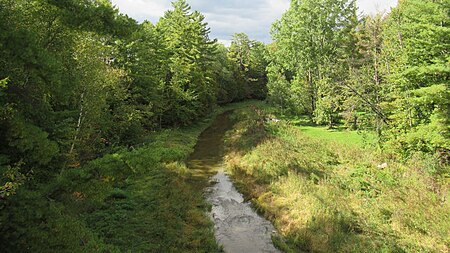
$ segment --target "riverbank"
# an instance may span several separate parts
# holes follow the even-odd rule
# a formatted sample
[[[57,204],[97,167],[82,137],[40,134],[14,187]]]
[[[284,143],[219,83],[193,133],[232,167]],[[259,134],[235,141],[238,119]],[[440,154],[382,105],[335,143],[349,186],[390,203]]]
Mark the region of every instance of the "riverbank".
[[[214,239],[213,225],[206,213],[210,206],[204,201],[203,186],[208,184],[207,177],[199,178],[187,168],[185,162],[193,151],[201,132],[209,126],[216,116],[224,111],[260,102],[251,101],[233,104],[217,109],[214,114],[191,126],[177,129],[168,129],[151,134],[140,144],[130,148],[119,148],[116,152],[102,156],[80,167],[67,170],[46,185],[26,185],[1,206],[0,220],[2,236],[0,247],[5,252],[197,252],[222,252]]]
[[[449,248],[448,230],[450,226],[448,195],[449,189],[449,181],[442,172],[446,169],[441,167],[430,157],[418,154],[407,162],[401,162],[394,154],[378,152],[369,148],[365,149],[357,145],[348,145],[339,141],[330,142],[304,133],[300,127],[277,120],[277,116],[268,114],[273,109],[255,107],[251,109],[239,110],[232,116],[236,123],[233,130],[228,133],[226,138],[227,158],[227,168],[240,189],[248,199],[252,200],[258,210],[273,222],[281,236],[275,239],[278,246],[286,252],[447,252]]]

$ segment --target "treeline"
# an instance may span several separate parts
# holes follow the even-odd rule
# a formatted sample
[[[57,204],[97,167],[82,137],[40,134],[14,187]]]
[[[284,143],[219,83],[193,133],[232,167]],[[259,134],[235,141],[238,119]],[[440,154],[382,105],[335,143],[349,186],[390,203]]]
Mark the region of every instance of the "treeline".
[[[307,114],[313,122],[331,127],[342,122],[352,129],[370,130],[376,132],[382,144],[390,143],[390,147],[407,156],[416,151],[431,153],[438,153],[441,159],[448,161],[450,146],[450,66],[449,62],[450,34],[449,2],[442,0],[403,0],[388,14],[381,13],[374,16],[358,17],[355,1],[349,0],[304,0],[291,2],[290,8],[281,19],[273,24],[271,32],[274,42],[269,48],[270,58],[268,70],[269,101],[277,105],[286,113]]]
[[[31,178],[42,183],[69,168],[74,168],[120,146],[135,144],[148,132],[163,128],[190,124],[213,110],[216,105],[249,98],[265,99],[266,94],[266,77],[265,44],[250,40],[245,34],[236,34],[229,49],[209,38],[209,29],[201,13],[192,10],[184,0],[174,1],[172,10],[166,12],[156,25],[146,21],[141,24],[121,13],[108,0],[0,0],[0,165],[1,171],[0,198],[5,198],[14,193],[18,186]]]

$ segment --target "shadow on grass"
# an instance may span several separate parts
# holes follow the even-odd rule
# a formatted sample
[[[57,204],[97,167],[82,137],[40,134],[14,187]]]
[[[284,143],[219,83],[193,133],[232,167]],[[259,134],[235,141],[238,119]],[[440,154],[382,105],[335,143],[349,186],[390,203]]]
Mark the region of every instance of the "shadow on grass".
[[[265,123],[267,116],[262,110],[252,105],[249,109],[243,110],[238,110],[233,114],[231,118],[236,126],[225,137],[227,143],[227,147],[233,150],[227,150],[227,153],[231,152],[235,152],[243,154],[249,152],[265,141],[271,138]]]

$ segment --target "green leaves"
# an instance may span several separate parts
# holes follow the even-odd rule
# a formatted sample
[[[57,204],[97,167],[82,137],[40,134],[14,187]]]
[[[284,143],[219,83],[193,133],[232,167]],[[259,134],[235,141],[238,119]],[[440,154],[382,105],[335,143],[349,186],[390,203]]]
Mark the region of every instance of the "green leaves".
[[[48,138],[48,133],[36,126],[27,122],[18,115],[11,120],[11,127],[7,133],[8,146],[20,154],[27,165],[37,164],[38,165],[47,165],[59,151],[57,144]]]
[[[24,163],[21,161],[13,165],[4,165],[7,163],[7,159],[3,159],[0,155],[0,199],[6,199],[11,196],[16,194],[17,190],[26,182],[26,180],[30,178],[30,175],[26,175],[21,172],[21,167]]]
[[[274,43],[270,51],[269,78],[269,88],[270,100],[293,113],[307,113],[317,123],[332,126],[343,118],[348,127],[375,130],[380,140],[388,138],[398,147],[407,153],[414,150],[424,150],[430,152],[448,145],[448,120],[443,120],[450,115],[448,83],[450,69],[448,51],[450,44],[450,34],[448,10],[450,6],[442,1],[430,1],[408,0],[403,1],[386,16],[379,14],[358,20],[354,1],[293,1],[289,10],[273,26],[271,31]],[[424,143],[427,148],[419,148],[418,142]],[[425,135],[423,129],[434,133]]]
[[[190,7],[184,0],[180,0],[173,3],[174,9],[166,12],[165,14],[156,25],[157,34],[162,38],[161,42],[164,46],[168,57],[162,62],[166,66],[164,75],[163,90],[164,106],[161,113],[163,124],[171,125],[176,124],[187,124],[198,117],[207,113],[215,102],[216,89],[215,85],[212,81],[213,77],[212,59],[215,55],[216,46],[214,41],[209,40],[209,29],[204,21],[204,16],[197,11],[191,12]]]
[[[385,27],[384,57],[388,60],[388,83],[390,87],[390,95],[391,99],[388,103],[388,108],[393,125],[391,131],[392,137],[397,139],[396,144],[407,154],[415,150],[430,152],[440,148],[448,148],[450,141],[448,116],[450,112],[450,99],[448,81],[450,70],[448,62],[448,49],[450,45],[449,37],[450,33],[448,10],[449,6],[442,1],[427,1],[409,0],[400,2],[398,6],[386,20]]]
[[[0,80],[0,89],[2,89],[6,88],[7,82],[8,84],[8,79],[6,78],[7,79]]]
[[[238,83],[236,88],[239,94],[235,97],[242,98],[264,99],[267,94],[267,86],[266,88],[267,81],[266,68],[268,64],[265,57],[267,53],[266,46],[260,42],[251,40],[245,33],[235,33],[228,51],[228,59],[233,62],[235,66],[234,71],[235,78]]]
[[[337,86],[346,79],[348,69],[354,56],[355,41],[354,34],[357,23],[355,1],[309,1],[293,1],[289,10],[272,27],[272,35],[275,45],[270,57],[273,62],[269,63],[274,66],[267,70],[272,71],[278,71],[279,73],[269,74],[272,78],[282,77],[293,84],[295,91],[287,92],[285,101],[301,99],[290,105],[292,111],[307,113],[311,116],[316,114],[316,123],[323,123],[325,118],[328,124],[333,125],[336,120],[340,104],[335,98],[339,95]],[[304,96],[299,96],[298,91],[300,91],[308,93]],[[269,88],[271,83],[279,81],[269,78]]]

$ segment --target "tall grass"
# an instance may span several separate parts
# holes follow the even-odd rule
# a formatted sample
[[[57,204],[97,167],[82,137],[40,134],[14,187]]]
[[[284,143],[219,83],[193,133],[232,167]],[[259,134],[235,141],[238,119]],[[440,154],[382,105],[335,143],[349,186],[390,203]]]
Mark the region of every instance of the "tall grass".
[[[450,206],[448,200],[449,180],[438,171],[447,170],[432,157],[422,154],[406,162],[400,162],[395,155],[362,148],[358,145],[349,145],[339,140],[324,141],[285,121],[276,122],[270,119],[275,117],[266,114],[260,109],[253,108],[237,111],[234,118],[237,122],[234,129],[228,133],[226,143],[228,150],[227,167],[243,192],[253,201],[258,209],[273,221],[281,236],[274,239],[278,246],[286,252],[448,252],[450,243]]]

